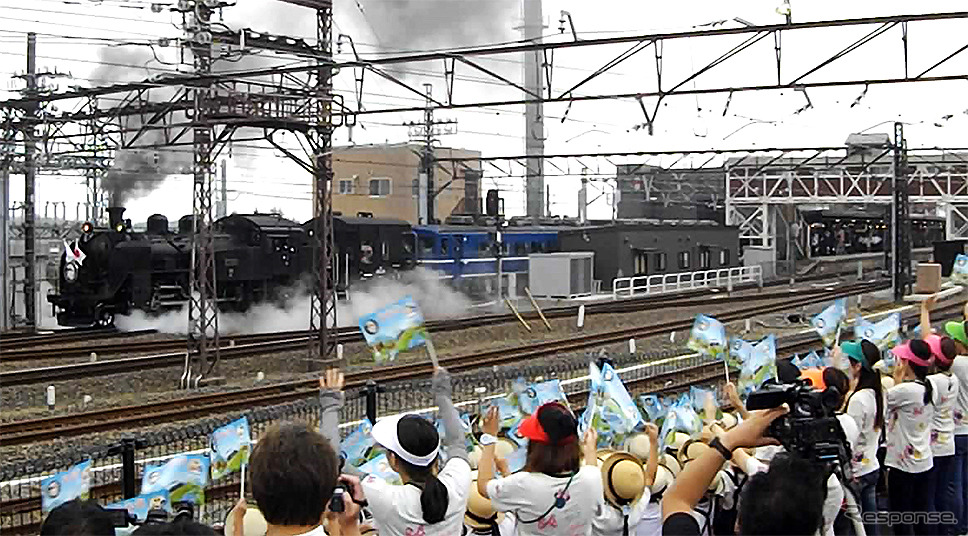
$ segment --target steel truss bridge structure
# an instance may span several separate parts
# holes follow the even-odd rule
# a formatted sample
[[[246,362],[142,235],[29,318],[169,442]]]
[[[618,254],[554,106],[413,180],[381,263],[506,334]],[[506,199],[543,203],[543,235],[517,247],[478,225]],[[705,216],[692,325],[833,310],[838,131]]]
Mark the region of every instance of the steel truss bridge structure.
[[[403,106],[368,106],[368,80],[376,77],[389,82],[405,96],[427,97],[402,71],[406,65],[427,69],[445,81],[446,99],[429,99],[436,110],[516,106],[539,102],[571,106],[593,101],[626,100],[642,113],[650,134],[666,100],[676,96],[794,90],[810,103],[808,91],[817,88],[957,81],[968,80],[968,69],[963,62],[968,41],[963,30],[968,11],[753,26],[704,28],[690,31],[585,39],[575,33],[541,41],[411,54],[356,54],[351,61],[335,62],[332,56],[332,5],[330,0],[281,0],[316,12],[317,42],[262,34],[246,29],[232,32],[213,29],[208,17],[224,4],[218,0],[186,0],[186,48],[193,53],[195,74],[156,76],[144,81],[56,92],[35,91],[22,98],[0,102],[0,123],[4,123],[4,164],[15,173],[46,169],[77,170],[89,177],[94,200],[99,181],[120,151],[188,147],[193,151],[193,208],[196,221],[194,291],[188,354],[197,358],[196,375],[217,376],[218,332],[211,232],[213,161],[228,141],[264,141],[294,160],[314,178],[314,214],[318,216],[316,278],[310,324],[319,334],[311,346],[310,363],[328,362],[335,354],[335,298],[332,284],[331,157],[333,129],[355,125],[361,117],[395,113],[425,113],[425,103]],[[809,180],[807,164],[777,169],[783,157],[768,155],[770,161],[741,161],[728,172],[731,221],[741,223],[746,235],[769,241],[769,215],[755,212],[806,197],[847,200],[856,194],[887,203],[885,190],[863,188],[867,178],[836,180],[819,171]],[[231,48],[243,44],[303,58],[299,64],[220,72],[212,70],[214,45]],[[524,53],[541,53],[545,90],[538,95],[486,64],[487,60],[518,59]],[[964,184],[925,194],[943,200],[961,222],[951,228],[964,230],[968,204],[963,196]],[[676,60],[676,51],[699,40],[723,51],[694,68]],[[590,73],[564,69],[554,63],[573,52],[593,52],[605,60]],[[964,43],[934,57],[922,50],[926,45],[912,37],[920,29]],[[753,54],[766,52],[770,60],[735,70],[751,82],[744,85],[723,85],[715,77]],[[620,91],[605,77],[620,65],[636,65],[641,72],[630,89]],[[460,100],[463,90],[483,79],[490,84],[486,99]],[[352,74],[354,89],[347,99],[333,90],[333,76]],[[831,69],[877,46],[880,61],[851,64],[849,69]],[[303,147],[300,155],[277,142],[280,132],[295,132]],[[826,38],[823,46],[816,46],[817,36],[838,28],[850,35],[839,44]],[[913,184],[934,185],[944,181],[927,167],[923,173]],[[920,190],[910,193],[914,202],[929,202],[928,197]],[[812,159],[812,163],[844,148],[830,148]],[[879,163],[864,173],[884,173]],[[55,113],[53,103],[71,111]]]

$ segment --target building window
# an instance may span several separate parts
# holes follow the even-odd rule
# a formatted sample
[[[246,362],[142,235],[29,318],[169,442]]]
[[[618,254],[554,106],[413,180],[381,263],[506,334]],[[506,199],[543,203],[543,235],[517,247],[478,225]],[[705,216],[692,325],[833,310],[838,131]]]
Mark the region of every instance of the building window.
[[[434,248],[434,238],[424,236],[419,238],[419,245],[421,257],[432,257]]]
[[[680,269],[688,269],[690,266],[690,251],[681,251],[678,255],[678,264]]]
[[[338,193],[345,195],[352,195],[354,192],[354,188],[353,179],[340,179],[339,184]]]
[[[369,195],[372,197],[385,197],[390,195],[390,178],[371,178],[369,181]]]
[[[449,251],[449,239],[447,238],[442,238],[440,242],[441,252],[442,255],[448,255]]]
[[[720,252],[720,266],[728,266],[730,263],[730,251],[727,249],[722,249]]]
[[[412,182],[412,197],[416,199],[419,195],[419,179],[413,179]]]
[[[667,267],[667,260],[666,253],[657,253],[655,256],[655,267],[657,272],[664,272]]]
[[[711,252],[707,249],[702,249],[700,252],[700,269],[707,269],[711,268]]]
[[[643,250],[635,249],[633,252],[634,275],[639,276],[648,274],[648,254]]]

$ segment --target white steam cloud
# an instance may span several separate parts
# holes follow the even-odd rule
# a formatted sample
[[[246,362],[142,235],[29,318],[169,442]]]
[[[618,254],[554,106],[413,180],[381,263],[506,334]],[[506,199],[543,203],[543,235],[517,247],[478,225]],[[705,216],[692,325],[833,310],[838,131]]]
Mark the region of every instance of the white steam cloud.
[[[363,290],[350,293],[350,300],[337,303],[337,319],[340,326],[355,326],[360,316],[371,312],[409,295],[413,296],[427,320],[455,318],[468,314],[472,303],[465,295],[453,289],[437,277],[437,272],[422,268],[405,273],[400,280],[380,279],[372,282]],[[219,313],[219,329],[221,334],[237,334],[264,333],[308,329],[310,296],[303,290],[298,292],[281,307],[275,304],[265,303],[254,306],[245,313]],[[155,317],[138,310],[127,316],[121,316],[116,319],[116,326],[123,331],[155,329],[162,333],[185,334],[188,328],[188,306]]]

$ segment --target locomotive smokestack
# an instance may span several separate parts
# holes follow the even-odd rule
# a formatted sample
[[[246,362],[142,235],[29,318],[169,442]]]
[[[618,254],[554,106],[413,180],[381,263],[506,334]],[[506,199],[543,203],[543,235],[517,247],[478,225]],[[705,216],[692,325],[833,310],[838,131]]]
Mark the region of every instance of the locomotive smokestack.
[[[118,225],[124,223],[123,218],[123,214],[125,211],[125,207],[119,207],[118,206],[106,208],[109,216],[109,225],[111,229],[116,229]]]

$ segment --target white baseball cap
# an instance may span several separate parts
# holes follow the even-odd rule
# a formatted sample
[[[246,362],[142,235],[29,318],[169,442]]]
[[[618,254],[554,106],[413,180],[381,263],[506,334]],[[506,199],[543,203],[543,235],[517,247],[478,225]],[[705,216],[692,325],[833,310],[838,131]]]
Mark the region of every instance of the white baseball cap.
[[[424,419],[418,415],[414,414],[400,414],[379,419],[372,429],[371,434],[375,442],[384,448],[392,452],[400,458],[416,466],[425,467],[430,465],[437,459],[440,448],[439,437],[437,446],[429,453],[424,455],[419,455],[409,452],[399,443],[399,428],[402,421],[413,419]]]

